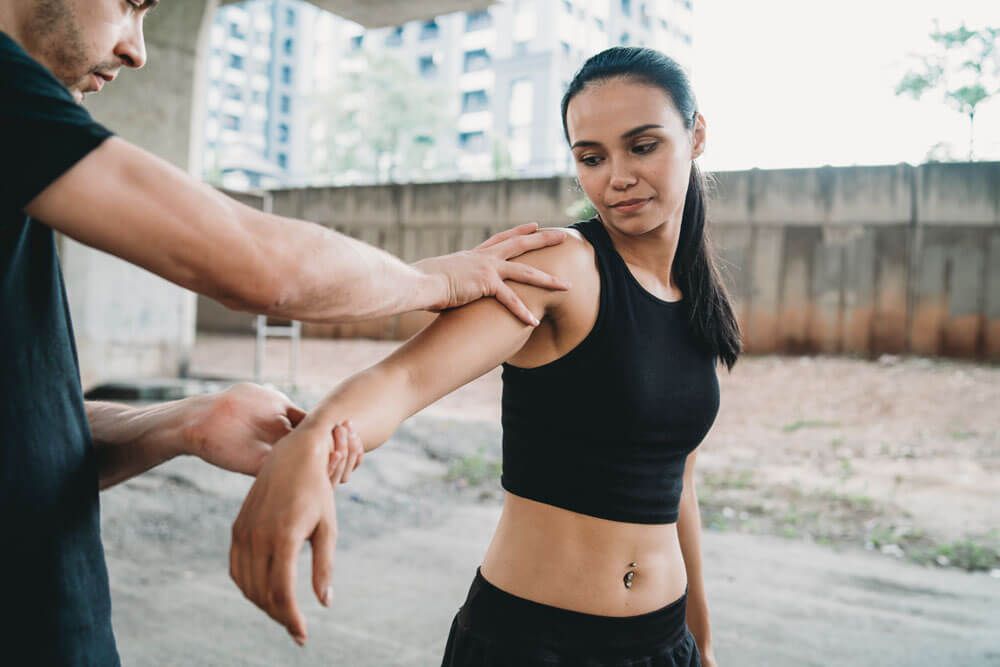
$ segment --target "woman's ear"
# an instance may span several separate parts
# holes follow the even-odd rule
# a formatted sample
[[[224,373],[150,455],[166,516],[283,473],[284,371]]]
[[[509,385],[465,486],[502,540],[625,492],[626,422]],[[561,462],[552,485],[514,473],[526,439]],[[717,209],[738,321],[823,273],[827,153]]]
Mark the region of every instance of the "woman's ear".
[[[705,119],[700,112],[696,112],[695,117],[695,122],[692,135],[692,160],[697,158],[705,151],[706,137],[706,124]]]

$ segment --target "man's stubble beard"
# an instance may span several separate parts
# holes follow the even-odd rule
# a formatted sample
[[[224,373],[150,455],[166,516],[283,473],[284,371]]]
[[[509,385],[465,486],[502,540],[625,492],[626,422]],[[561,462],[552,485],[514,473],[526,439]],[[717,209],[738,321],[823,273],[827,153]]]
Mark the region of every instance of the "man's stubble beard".
[[[48,67],[61,82],[73,91],[80,92],[86,78],[94,68],[88,61],[88,56],[84,38],[76,17],[66,0],[38,0],[34,7],[34,11],[28,22],[25,39],[29,42],[26,50]]]

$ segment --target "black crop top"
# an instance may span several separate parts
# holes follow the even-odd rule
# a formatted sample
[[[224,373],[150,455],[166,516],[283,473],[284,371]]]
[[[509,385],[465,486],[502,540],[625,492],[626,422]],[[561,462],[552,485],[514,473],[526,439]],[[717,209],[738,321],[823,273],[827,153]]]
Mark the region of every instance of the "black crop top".
[[[645,290],[633,276],[598,218],[572,224],[594,247],[600,279],[599,311],[594,326],[582,342],[564,356],[542,366],[527,369],[504,363],[502,403],[503,455],[502,487],[514,494],[588,515],[617,521],[650,524],[674,523],[677,519],[686,456],[699,445],[714,421],[720,404],[715,355],[699,346],[688,325],[688,295],[676,302],[663,301]]]

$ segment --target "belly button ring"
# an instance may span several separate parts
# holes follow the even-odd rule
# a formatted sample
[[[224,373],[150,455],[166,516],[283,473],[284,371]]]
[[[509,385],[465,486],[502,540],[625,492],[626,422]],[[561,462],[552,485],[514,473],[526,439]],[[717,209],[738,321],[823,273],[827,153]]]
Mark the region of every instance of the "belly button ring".
[[[633,581],[635,574],[635,570],[630,570],[624,575],[623,582],[626,589],[631,589]],[[637,563],[631,562],[628,567],[633,568],[637,567]]]

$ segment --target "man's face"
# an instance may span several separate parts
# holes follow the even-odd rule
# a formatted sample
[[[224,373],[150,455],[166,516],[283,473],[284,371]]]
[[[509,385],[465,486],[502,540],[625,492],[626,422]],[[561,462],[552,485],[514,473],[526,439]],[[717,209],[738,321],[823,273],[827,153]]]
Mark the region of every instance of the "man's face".
[[[55,74],[67,87],[79,103],[85,94],[100,91],[104,85],[114,79],[122,66],[136,68],[142,67],[146,59],[142,20],[158,0],[37,0],[29,11],[28,23],[23,33],[26,50]]]

